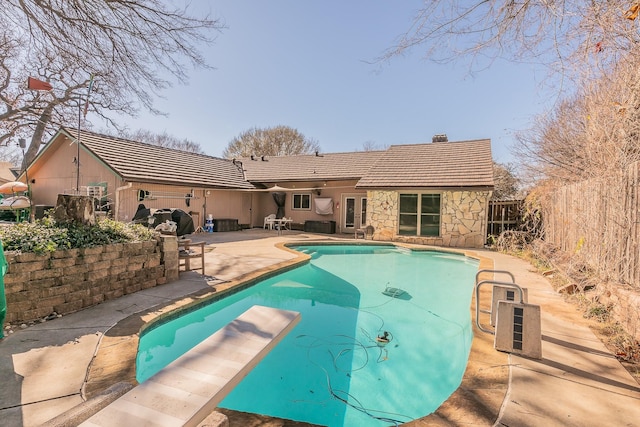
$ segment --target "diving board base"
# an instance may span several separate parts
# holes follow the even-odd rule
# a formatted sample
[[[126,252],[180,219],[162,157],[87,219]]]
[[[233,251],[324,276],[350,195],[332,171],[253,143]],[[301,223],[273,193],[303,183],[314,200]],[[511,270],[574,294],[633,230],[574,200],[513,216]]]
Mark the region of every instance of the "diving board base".
[[[300,321],[301,313],[256,305],[250,308],[234,320],[144,382],[125,394],[81,424],[82,427],[95,427],[120,426],[153,427],[196,426],[212,412],[224,398],[294,327]]]

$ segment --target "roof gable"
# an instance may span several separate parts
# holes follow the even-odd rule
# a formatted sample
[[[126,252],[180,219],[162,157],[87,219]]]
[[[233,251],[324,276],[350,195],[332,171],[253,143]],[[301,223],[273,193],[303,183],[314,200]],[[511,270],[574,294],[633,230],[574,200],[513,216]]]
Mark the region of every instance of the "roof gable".
[[[356,188],[376,188],[429,187],[433,188],[448,187],[490,187],[494,186],[493,177],[493,166],[490,139],[455,142],[438,142],[423,144],[391,146],[367,172],[357,184]]]
[[[81,130],[80,139],[82,147],[88,150],[127,181],[193,185],[216,188],[227,188],[248,189],[255,188],[245,180],[241,169],[228,160],[124,139]],[[77,136],[77,130],[64,129],[64,133],[74,140]]]

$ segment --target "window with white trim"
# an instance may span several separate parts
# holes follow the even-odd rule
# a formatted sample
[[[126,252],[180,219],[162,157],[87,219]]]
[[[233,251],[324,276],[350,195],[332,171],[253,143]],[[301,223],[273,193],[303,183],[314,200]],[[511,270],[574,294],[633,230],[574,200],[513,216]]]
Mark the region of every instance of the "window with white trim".
[[[399,213],[399,224],[398,235],[436,236],[440,236],[440,205],[441,199],[440,194],[427,193],[423,194],[400,194]]]

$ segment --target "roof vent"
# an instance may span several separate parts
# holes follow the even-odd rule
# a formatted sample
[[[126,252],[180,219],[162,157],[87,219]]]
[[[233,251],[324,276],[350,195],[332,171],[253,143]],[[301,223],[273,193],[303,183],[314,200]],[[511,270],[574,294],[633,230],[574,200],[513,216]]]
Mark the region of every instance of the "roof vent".
[[[432,142],[448,142],[448,138],[446,134],[437,134],[432,137]]]
[[[261,160],[263,161],[267,161],[266,156],[262,155],[264,156],[261,156]]]
[[[316,150],[315,152],[315,156],[318,157],[322,157],[324,156],[320,154],[319,150]]]

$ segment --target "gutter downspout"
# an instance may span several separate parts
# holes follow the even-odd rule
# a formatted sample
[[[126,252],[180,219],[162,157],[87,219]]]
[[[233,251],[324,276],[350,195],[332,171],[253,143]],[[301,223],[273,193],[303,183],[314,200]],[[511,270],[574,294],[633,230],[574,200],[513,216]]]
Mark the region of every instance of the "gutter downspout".
[[[120,191],[128,189],[132,187],[132,183],[130,182],[125,185],[117,188],[116,187],[115,194],[114,219],[116,221],[118,221],[119,206],[120,202],[119,201],[119,197]]]

